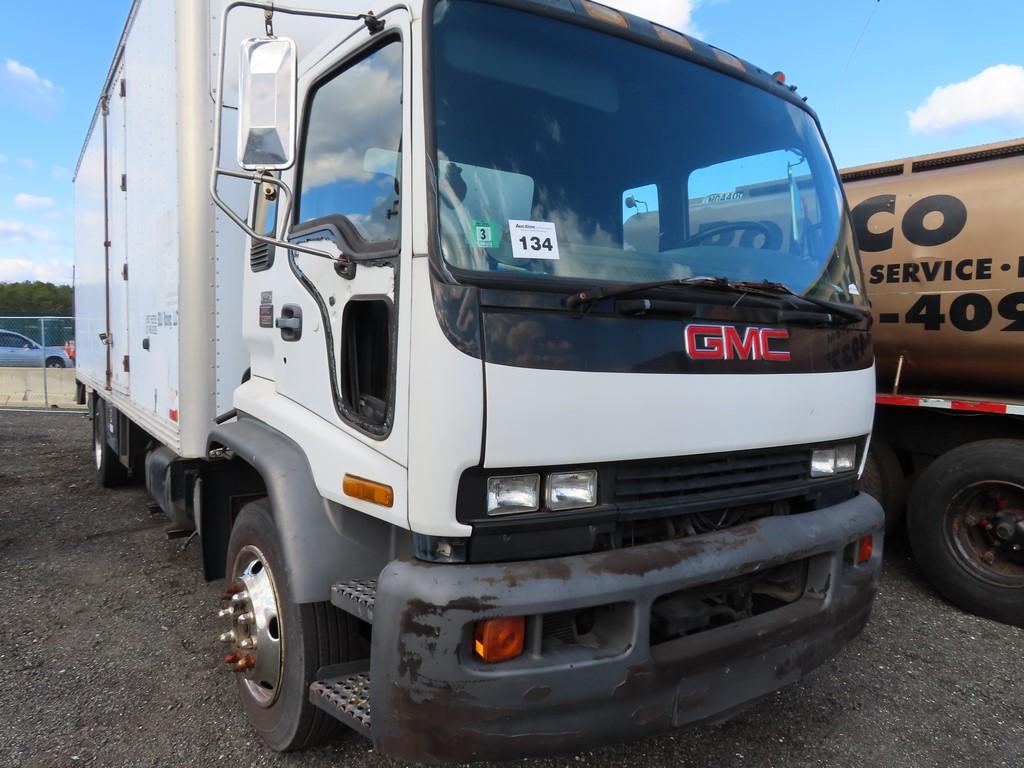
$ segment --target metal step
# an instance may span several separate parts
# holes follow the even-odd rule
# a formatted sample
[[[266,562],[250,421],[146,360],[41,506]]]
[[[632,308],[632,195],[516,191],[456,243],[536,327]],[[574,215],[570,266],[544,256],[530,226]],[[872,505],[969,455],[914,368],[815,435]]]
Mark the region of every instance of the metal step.
[[[370,692],[370,675],[368,671],[362,671],[345,676],[315,681],[310,686],[310,701],[316,706],[352,728],[365,737],[370,738],[371,716],[369,696]]]
[[[377,579],[372,579],[353,579],[335,584],[331,587],[331,602],[338,608],[372,624]]]

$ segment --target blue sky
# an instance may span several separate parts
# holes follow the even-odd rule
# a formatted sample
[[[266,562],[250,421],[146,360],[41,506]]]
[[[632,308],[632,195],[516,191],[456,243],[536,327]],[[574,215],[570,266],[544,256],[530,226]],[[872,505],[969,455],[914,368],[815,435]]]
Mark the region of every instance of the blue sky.
[[[1024,136],[1024,1],[990,0],[971,4],[952,0],[606,0],[698,35],[769,70],[782,69],[819,113],[838,163],[845,166]],[[70,282],[73,257],[73,199],[71,177],[114,48],[130,4],[129,0],[36,0],[32,3],[6,3],[0,30],[0,98],[5,107],[0,136],[0,281],[36,279]]]

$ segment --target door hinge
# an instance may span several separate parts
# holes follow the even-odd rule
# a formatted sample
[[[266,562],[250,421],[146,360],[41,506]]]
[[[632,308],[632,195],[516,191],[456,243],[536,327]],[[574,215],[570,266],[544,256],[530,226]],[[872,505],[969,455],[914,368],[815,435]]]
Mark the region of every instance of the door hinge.
[[[126,83],[126,79],[122,78],[120,81],[120,92],[119,90],[120,97],[125,98],[127,89]]]
[[[123,280],[128,280],[128,266],[126,262],[122,267],[122,276]]]
[[[130,371],[129,355],[125,355],[123,358],[123,369],[126,373]]]
[[[121,178],[120,188],[122,192],[127,191],[127,175],[122,173]]]

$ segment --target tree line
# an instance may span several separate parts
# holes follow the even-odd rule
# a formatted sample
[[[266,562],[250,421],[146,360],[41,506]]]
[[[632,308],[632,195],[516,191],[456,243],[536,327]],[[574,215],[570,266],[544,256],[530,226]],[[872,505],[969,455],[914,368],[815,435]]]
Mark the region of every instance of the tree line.
[[[29,315],[55,315],[59,316],[72,314],[72,286],[54,284],[40,281],[23,281],[25,282],[0,283],[0,315],[8,314]]]

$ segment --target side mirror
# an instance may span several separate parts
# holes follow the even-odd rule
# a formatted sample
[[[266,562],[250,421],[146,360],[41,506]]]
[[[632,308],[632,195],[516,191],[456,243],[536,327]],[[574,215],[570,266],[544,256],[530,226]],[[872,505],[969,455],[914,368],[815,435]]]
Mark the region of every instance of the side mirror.
[[[251,38],[242,42],[239,75],[239,121],[237,155],[238,165],[247,170],[280,170],[290,167],[294,160],[296,123],[297,55],[295,43],[288,38]]]

